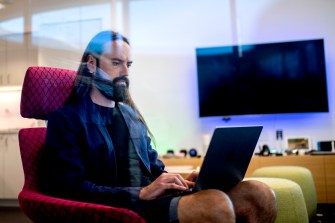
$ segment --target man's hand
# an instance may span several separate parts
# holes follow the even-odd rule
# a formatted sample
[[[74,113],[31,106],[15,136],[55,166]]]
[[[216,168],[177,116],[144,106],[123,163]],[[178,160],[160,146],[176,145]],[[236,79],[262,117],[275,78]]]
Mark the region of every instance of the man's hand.
[[[193,188],[195,185],[195,183],[199,174],[197,171],[193,171],[189,176],[187,176],[186,180],[185,180],[188,186],[188,187]]]
[[[157,198],[164,194],[165,191],[170,189],[181,190],[185,191],[189,188],[188,184],[190,183],[182,178],[179,174],[165,173],[163,173],[154,181],[149,185],[145,187],[140,191],[139,198],[142,200],[152,200]]]

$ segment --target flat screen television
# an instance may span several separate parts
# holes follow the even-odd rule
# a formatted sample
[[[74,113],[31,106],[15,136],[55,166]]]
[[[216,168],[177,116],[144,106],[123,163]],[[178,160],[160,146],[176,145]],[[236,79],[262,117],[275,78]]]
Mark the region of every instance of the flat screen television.
[[[307,40],[256,44],[225,46],[200,48],[196,48],[196,59],[197,67],[198,87],[199,117],[264,114],[300,113],[313,112],[329,112],[328,103],[324,43],[323,39]]]

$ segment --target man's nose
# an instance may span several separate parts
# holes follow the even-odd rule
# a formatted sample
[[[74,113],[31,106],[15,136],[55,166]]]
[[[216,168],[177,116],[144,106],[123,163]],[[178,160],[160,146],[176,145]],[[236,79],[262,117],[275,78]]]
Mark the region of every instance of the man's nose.
[[[128,76],[129,74],[129,67],[126,65],[124,65],[121,73],[122,76]]]

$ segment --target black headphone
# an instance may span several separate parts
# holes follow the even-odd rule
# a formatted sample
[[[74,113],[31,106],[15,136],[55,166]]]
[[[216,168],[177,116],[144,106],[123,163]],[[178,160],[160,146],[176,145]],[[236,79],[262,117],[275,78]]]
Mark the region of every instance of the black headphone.
[[[263,145],[261,152],[260,150],[260,155],[263,156],[269,156],[271,153],[268,145]]]

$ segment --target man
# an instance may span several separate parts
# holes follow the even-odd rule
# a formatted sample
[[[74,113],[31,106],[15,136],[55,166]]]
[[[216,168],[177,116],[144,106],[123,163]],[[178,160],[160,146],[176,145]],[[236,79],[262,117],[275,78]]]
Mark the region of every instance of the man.
[[[238,221],[249,222],[273,222],[276,215],[275,197],[272,191],[265,185],[256,181],[247,181],[239,184],[227,193],[217,190],[206,190],[183,196],[165,196],[171,190],[185,191],[194,186],[197,173],[193,173],[184,180],[179,174],[171,174],[164,171],[164,165],[158,158],[157,152],[151,147],[151,140],[152,136],[143,118],[136,107],[129,92],[129,69],[132,63],[129,40],[121,35],[112,31],[104,31],[95,35],[88,45],[84,53],[76,76],[75,87],[65,106],[52,114],[48,121],[45,155],[43,159],[42,178],[42,186],[45,193],[64,198],[97,203],[126,208],[133,210],[142,216],[149,222],[234,222]]]

